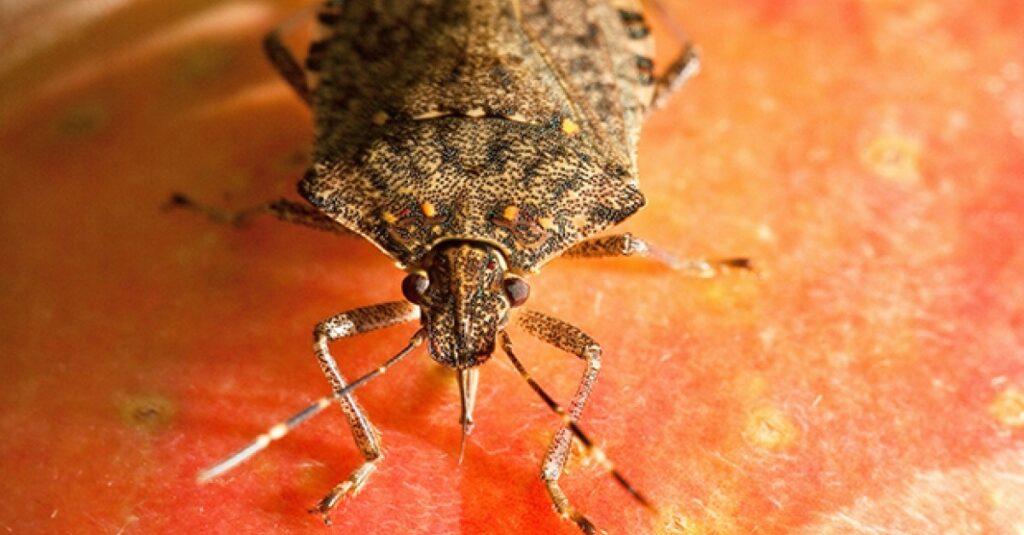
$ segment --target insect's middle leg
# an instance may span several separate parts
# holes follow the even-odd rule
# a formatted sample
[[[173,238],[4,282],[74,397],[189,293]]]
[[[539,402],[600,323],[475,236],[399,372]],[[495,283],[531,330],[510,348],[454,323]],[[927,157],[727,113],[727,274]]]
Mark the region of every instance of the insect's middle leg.
[[[253,219],[266,215],[274,216],[279,220],[341,235],[356,235],[343,226],[315,208],[306,204],[285,199],[268,202],[245,209],[233,212],[202,204],[185,195],[178,193],[172,195],[165,208],[185,208],[201,213],[216,222],[236,226],[243,226]]]
[[[668,27],[670,31],[681,44],[681,48],[675,57],[668,66],[654,81],[654,91],[648,111],[656,110],[664,106],[672,95],[680,89],[689,78],[696,74],[700,66],[699,58],[695,46],[690,42],[682,28],[673,20],[659,0],[645,0],[648,6]]]
[[[568,414],[574,422],[579,419],[597,378],[600,367],[601,346],[589,336],[577,328],[560,320],[534,311],[526,310],[519,314],[517,321],[519,326],[532,335],[564,351],[577,356],[586,361],[586,369],[579,386],[569,405]],[[568,426],[563,426],[554,436],[543,462],[541,475],[557,512],[564,518],[573,520],[585,533],[598,533],[597,529],[585,516],[573,507],[559,485],[558,481],[564,469],[571,447],[573,435]]]
[[[699,57],[693,43],[687,41],[676,57],[660,75],[655,79],[654,92],[649,110],[656,110],[664,107],[670,97],[684,85],[686,81],[698,72],[700,64]]]
[[[712,277],[728,269],[737,269],[752,270],[752,264],[748,258],[741,257],[712,260],[697,259],[681,260],[628,233],[586,239],[571,247],[561,255],[566,258],[601,258],[639,256],[653,259],[674,270],[704,278]]]
[[[419,315],[419,308],[407,302],[392,302],[352,310],[337,315],[318,324],[314,330],[314,351],[321,368],[335,394],[339,393],[347,384],[328,348],[328,344],[339,339],[417,319]],[[379,433],[365,416],[363,410],[350,394],[338,398],[339,404],[350,426],[354,440],[364,459],[364,463],[353,472],[348,479],[332,489],[310,512],[323,514],[324,522],[330,524],[328,513],[347,495],[356,495],[376,468],[377,464],[383,457]]]

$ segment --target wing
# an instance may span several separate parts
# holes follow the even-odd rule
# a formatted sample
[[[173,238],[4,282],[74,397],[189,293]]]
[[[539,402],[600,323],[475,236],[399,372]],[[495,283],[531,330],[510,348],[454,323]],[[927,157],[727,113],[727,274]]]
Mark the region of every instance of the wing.
[[[361,143],[378,135],[378,127],[388,123],[439,118],[452,115],[476,118],[500,118],[540,125],[573,116],[574,111],[555,76],[520,29],[511,3],[491,0],[360,0],[340,3],[344,6],[321,16],[323,39],[311,46],[310,54],[319,73],[315,87],[315,105],[317,118],[317,145],[323,157],[351,156]]]
[[[642,112],[637,90],[636,55],[615,49],[629,37],[615,8],[573,0],[525,4],[487,0],[364,0],[325,10],[320,14],[324,38],[311,46],[309,66],[318,73],[314,100],[317,136],[314,166],[299,187],[303,195],[331,217],[372,241],[402,264],[413,265],[437,242],[450,239],[476,239],[496,244],[504,250],[513,269],[532,270],[572,244],[628,217],[645,203],[636,185],[634,125]],[[540,10],[553,8],[561,16],[580,15],[571,21],[542,16]]]
[[[644,23],[639,1],[631,0],[520,0],[523,27],[546,58],[585,122],[584,129],[592,133],[605,147],[629,160],[632,171],[636,177],[636,149],[643,117],[653,95],[653,39]]]

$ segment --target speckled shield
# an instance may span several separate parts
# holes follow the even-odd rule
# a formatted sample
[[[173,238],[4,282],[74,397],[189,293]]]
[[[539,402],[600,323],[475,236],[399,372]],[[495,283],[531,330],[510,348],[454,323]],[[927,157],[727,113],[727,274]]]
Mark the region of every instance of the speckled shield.
[[[640,124],[652,95],[650,60],[653,46],[632,2],[557,1],[524,0],[520,2],[395,0],[387,2],[332,2],[319,15],[321,38],[311,46],[307,67],[311,69],[316,123],[315,163],[300,184],[301,195],[338,222],[371,241],[403,265],[415,265],[437,242],[462,238],[495,244],[506,255],[511,271],[530,272],[575,243],[627,218],[645,204],[637,181],[636,148]]]

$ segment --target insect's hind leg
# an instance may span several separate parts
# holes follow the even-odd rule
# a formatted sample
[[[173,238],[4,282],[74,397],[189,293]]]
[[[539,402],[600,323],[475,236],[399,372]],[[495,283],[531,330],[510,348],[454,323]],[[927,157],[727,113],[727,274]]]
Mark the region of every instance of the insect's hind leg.
[[[328,348],[329,343],[344,338],[417,319],[419,315],[419,308],[407,302],[392,302],[351,310],[337,315],[319,323],[314,330],[314,351],[321,368],[336,396],[347,384]],[[345,481],[336,486],[309,511],[321,514],[326,524],[330,524],[329,513],[344,497],[358,493],[375,470],[383,455],[379,433],[366,417],[363,410],[350,394],[338,398],[339,404],[350,426],[355,443],[364,458],[364,463],[351,473]]]
[[[574,421],[579,419],[597,378],[600,367],[601,348],[592,338],[575,327],[558,319],[533,311],[526,310],[519,314],[517,324],[532,335],[562,350],[574,355],[586,361],[586,369],[579,386],[569,405],[568,416]],[[563,471],[569,454],[573,436],[572,432],[568,426],[563,426],[555,435],[544,458],[541,474],[555,508],[559,515],[574,522],[585,533],[598,533],[596,527],[581,513],[573,507],[559,485],[558,481]],[[506,336],[503,340],[507,353],[511,345]]]
[[[680,260],[668,253],[629,233],[613,235],[602,236],[585,240],[569,248],[561,256],[565,258],[602,258],[639,256],[653,259],[674,270],[695,276],[705,278],[712,277],[730,269],[754,270],[750,258],[740,257],[711,260],[698,259]]]

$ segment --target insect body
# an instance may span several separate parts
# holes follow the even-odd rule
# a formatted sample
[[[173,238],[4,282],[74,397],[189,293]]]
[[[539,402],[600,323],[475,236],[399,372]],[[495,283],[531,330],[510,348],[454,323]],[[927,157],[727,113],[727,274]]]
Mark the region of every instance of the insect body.
[[[519,309],[530,293],[525,279],[554,257],[655,256],[673,267],[710,275],[717,265],[702,262],[678,263],[628,234],[593,238],[596,233],[625,219],[644,205],[637,178],[636,147],[642,118],[696,69],[695,55],[688,44],[660,77],[652,74],[652,41],[635,0],[366,0],[326,2],[316,13],[319,34],[301,67],[273,32],[264,42],[273,64],[316,114],[316,138],[312,164],[298,188],[309,205],[283,200],[231,215],[201,207],[179,195],[175,200],[236,224],[261,213],[328,231],[360,234],[398,262],[408,273],[401,287],[407,300],[350,310],[321,322],[315,329],[314,351],[334,393],[272,429],[247,448],[201,474],[204,480],[226,471],[334,401],[340,404],[365,463],[313,508],[325,516],[343,497],[360,490],[383,457],[380,437],[350,392],[426,340],[430,357],[455,371],[462,398],[463,445],[471,427],[479,368],[500,344],[521,374],[564,420],[546,455],[541,475],[559,514],[575,522],[586,533],[597,531],[592,522],[572,507],[558,484],[574,436],[592,451],[595,447],[576,425],[598,373],[602,350],[592,338],[569,324],[538,312]],[[565,411],[539,388],[514,355],[506,328],[513,319],[527,332],[587,362],[579,390]],[[377,371],[350,384],[343,377],[327,345],[341,338],[417,319],[423,324],[405,349]],[[643,500],[601,455],[596,455],[636,498]],[[745,267],[745,260],[730,260],[721,265]]]

